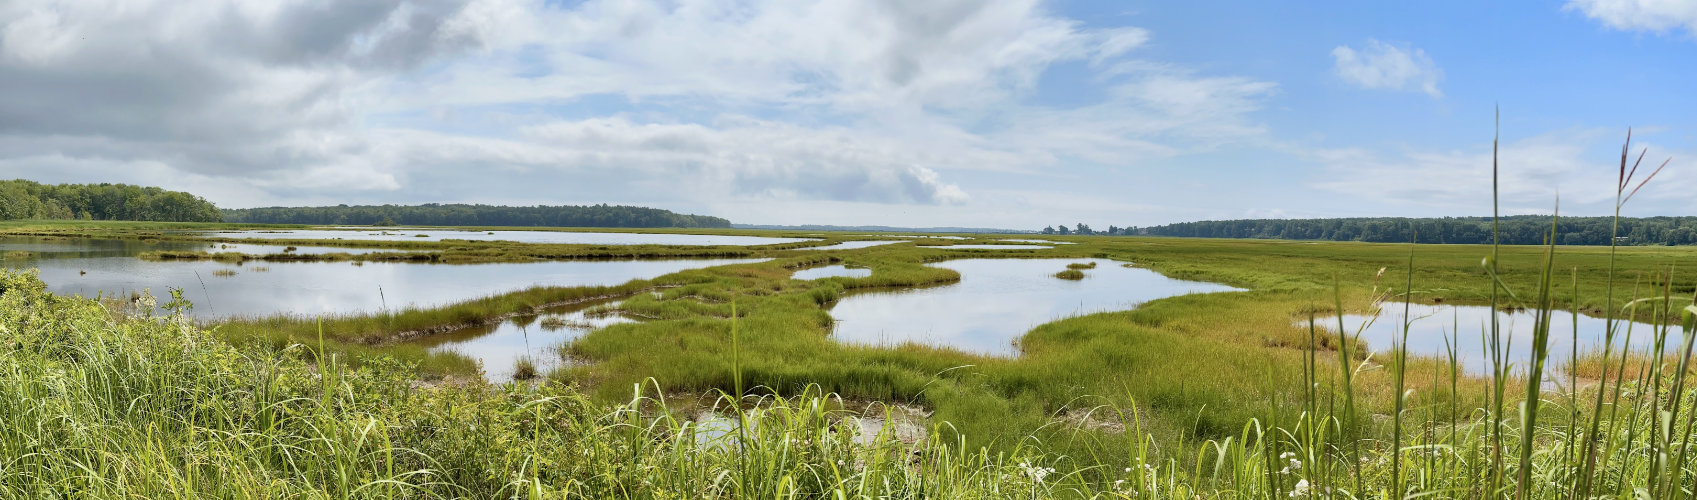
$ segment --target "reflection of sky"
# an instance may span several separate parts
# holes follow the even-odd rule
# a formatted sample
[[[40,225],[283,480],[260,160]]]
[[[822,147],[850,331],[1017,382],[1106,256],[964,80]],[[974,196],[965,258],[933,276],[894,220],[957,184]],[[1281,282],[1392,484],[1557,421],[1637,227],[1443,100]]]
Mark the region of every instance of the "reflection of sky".
[[[961,240],[972,239],[968,237],[956,236],[921,235],[896,235],[874,234],[857,235],[857,236],[876,237],[909,238],[929,238],[938,239]]]
[[[705,246],[728,245],[746,246],[817,241],[812,239],[686,234],[566,232],[550,231],[467,231],[409,228],[389,228],[385,230],[307,230],[216,232],[204,233],[207,237],[250,239],[333,239],[387,241],[437,241],[447,239],[478,241],[509,241],[523,243],[622,245],[684,245]]]
[[[894,240],[890,241],[853,241],[824,246],[804,248],[800,250],[841,250],[865,248],[883,245],[907,242],[902,240]]]
[[[1028,249],[1049,249],[1053,248],[1052,246],[1038,245],[1012,244],[958,244],[956,245],[941,247],[929,247],[932,248],[960,249],[998,249],[1005,250]]]
[[[892,293],[862,293],[843,298],[830,312],[838,321],[834,334],[841,341],[866,344],[887,345],[911,342],[953,347],[968,352],[1007,356],[1018,354],[1012,343],[1032,328],[1071,315],[1132,308],[1143,302],[1176,295],[1237,290],[1223,285],[1170,279],[1149,270],[1123,267],[1121,262],[1099,259],[966,259],[933,264],[961,272],[961,282],[947,286]],[[1084,270],[1088,278],[1078,281],[1057,279],[1053,275],[1075,262],[1096,262],[1097,268]]]
[[[93,296],[102,293],[108,296],[151,288],[153,295],[166,298],[169,287],[181,288],[196,306],[192,312],[199,317],[253,316],[286,313],[313,315],[379,311],[383,308],[432,307],[535,286],[617,285],[636,279],[648,279],[683,270],[725,264],[759,261],[749,259],[631,261],[585,261],[449,265],[372,262],[357,266],[348,262],[251,262],[241,266],[216,261],[180,261],[152,262],[123,257],[98,257],[90,258],[4,261],[10,267],[37,267],[53,292]],[[223,269],[237,273],[223,278],[214,273]]]
[[[85,239],[49,240],[31,237],[0,237],[0,252],[11,251],[25,251],[42,253],[41,258],[91,257],[98,256],[131,257],[150,251],[203,251],[211,253],[231,252],[258,255],[285,253],[287,246],[231,243],[219,243],[172,241],[144,242],[136,240]],[[339,253],[358,254],[373,252],[391,252],[396,250],[361,248],[311,247],[298,247],[292,253],[305,254]]]
[[[869,269],[859,268],[848,268],[842,265],[836,265],[796,271],[792,276],[793,279],[802,280],[810,280],[828,277],[843,277],[858,278],[870,276],[873,272]]]
[[[1466,371],[1478,375],[1490,374],[1491,355],[1485,348],[1489,331],[1490,308],[1486,306],[1468,306],[1411,304],[1409,315],[1413,320],[1408,337],[1408,347],[1411,354],[1437,357],[1447,360],[1445,339],[1456,345],[1458,358]],[[1501,337],[1509,349],[1509,360],[1517,370],[1526,368],[1534,336],[1535,314],[1527,310],[1516,313],[1499,313]],[[1373,351],[1388,352],[1401,337],[1404,303],[1384,303],[1378,317],[1359,337]],[[1555,368],[1566,364],[1573,350],[1574,324],[1572,312],[1558,311],[1552,314],[1547,367]],[[1600,352],[1606,330],[1606,320],[1580,314],[1578,324],[1580,354]],[[1654,328],[1644,323],[1630,323],[1632,327],[1632,346],[1640,352],[1653,344]],[[1352,336],[1369,317],[1364,315],[1346,315],[1345,325]],[[1318,325],[1331,331],[1337,328],[1336,317],[1316,319]],[[1625,327],[1620,328],[1613,349],[1617,358],[1626,334]],[[1682,343],[1681,328],[1676,326],[1671,329],[1669,345]]]
[[[511,320],[492,326],[473,328],[436,336],[427,337],[415,342],[430,348],[434,352],[455,352],[479,361],[488,380],[495,382],[511,380],[516,362],[520,357],[529,356],[543,373],[559,365],[561,359],[557,348],[591,331],[613,324],[631,321],[618,316],[607,316],[596,318],[585,316],[580,310]],[[548,318],[559,318],[574,326],[550,329],[541,326],[542,321]]]

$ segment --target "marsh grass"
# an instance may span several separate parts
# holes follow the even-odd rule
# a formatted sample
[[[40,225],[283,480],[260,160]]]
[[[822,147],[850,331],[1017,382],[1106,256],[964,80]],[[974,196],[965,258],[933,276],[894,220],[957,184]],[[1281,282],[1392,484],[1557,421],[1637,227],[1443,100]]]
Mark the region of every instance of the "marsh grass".
[[[841,411],[840,401],[817,391],[751,400],[735,438],[709,437],[693,422],[673,415],[666,400],[638,385],[624,404],[595,404],[563,385],[414,387],[408,367],[390,364],[343,365],[338,356],[314,356],[318,348],[298,344],[282,351],[239,349],[213,339],[180,317],[113,319],[95,301],[47,295],[32,277],[0,272],[0,330],[6,334],[0,357],[0,417],[11,424],[0,429],[0,498],[614,498],[853,497],[924,498],[969,496],[998,491],[1045,497],[1072,482],[1064,474],[1033,476],[1030,465],[1046,458],[1036,446],[1023,446],[1014,454],[976,453],[936,439],[904,444],[891,424],[866,432],[849,419],[876,415]]]
[[[825,261],[792,259],[687,272],[623,288],[529,290],[436,309],[328,319],[322,326],[302,318],[246,320],[217,327],[232,347],[177,321],[115,319],[103,309],[73,315],[78,299],[54,298],[5,282],[0,382],[0,416],[27,424],[0,430],[0,469],[7,496],[406,497],[508,497],[1311,498],[1688,498],[1693,483],[1691,341],[1672,328],[1697,331],[1697,308],[1690,307],[1691,277],[1667,270],[1666,261],[1694,256],[1688,249],[1429,246],[1074,237],[1050,255],[1130,260],[1171,277],[1224,282],[1247,292],[1172,297],[1126,311],[1071,317],[1036,327],[1020,339],[1020,357],[1002,360],[915,344],[881,348],[838,344],[829,338],[829,304],[854,292],[952,283],[959,274],[923,265],[963,253],[903,244],[842,252],[832,257],[876,270],[871,277],[798,282],[790,269]],[[545,382],[497,388],[474,382],[416,388],[417,368],[438,369],[419,347],[392,342],[396,334],[484,321],[598,293],[631,295],[618,308],[653,320],[599,329],[561,349],[584,363],[555,370]],[[1495,324],[1449,339],[1450,349],[1436,356],[1362,345],[1363,325],[1344,325],[1343,313],[1374,311],[1386,296],[1529,310],[1540,320],[1538,336],[1510,341]],[[1513,351],[1546,352],[1556,308],[1607,316],[1611,323],[1600,351],[1564,360],[1597,376],[1585,385],[1571,369],[1566,393],[1540,386],[1557,359],[1511,365]],[[842,399],[889,401],[926,409],[931,428],[922,442],[881,441],[857,446],[843,425]],[[677,417],[661,394],[715,392],[739,422],[731,438]],[[1464,376],[1455,346],[1477,341],[1490,347],[1494,363],[1489,377]],[[1617,211],[1636,189],[1624,153]],[[1638,286],[1616,292],[1620,274],[1641,275]],[[1628,352],[1633,336],[1649,336],[1653,347]],[[1338,316],[1337,334],[1317,328],[1323,316]],[[1650,328],[1619,328],[1627,318],[1645,320]]]
[[[512,378],[515,380],[526,381],[536,379],[540,374],[536,365],[535,361],[528,356],[520,356],[515,362]]]
[[[1087,276],[1084,272],[1077,269],[1069,269],[1056,273],[1054,277],[1065,280],[1081,280]]]

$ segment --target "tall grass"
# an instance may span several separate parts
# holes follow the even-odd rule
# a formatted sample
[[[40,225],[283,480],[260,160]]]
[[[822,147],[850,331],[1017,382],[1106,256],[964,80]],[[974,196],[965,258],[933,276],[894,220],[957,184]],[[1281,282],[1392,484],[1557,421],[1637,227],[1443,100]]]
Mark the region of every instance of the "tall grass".
[[[1093,316],[1040,327],[1022,340],[1029,359],[958,370],[969,358],[938,351],[924,356],[842,346],[833,358],[809,358],[791,348],[817,348],[820,340],[793,341],[817,328],[817,308],[851,286],[958,279],[908,261],[889,264],[865,280],[836,280],[786,293],[775,269],[720,270],[680,280],[661,295],[698,297],[689,305],[640,295],[629,304],[679,326],[676,338],[633,327],[593,333],[579,350],[606,363],[691,373],[735,392],[712,392],[712,414],[732,416],[734,430],[674,403],[675,385],[603,379],[599,390],[624,390],[623,400],[609,403],[561,383],[422,385],[415,366],[377,357],[351,365],[336,347],[341,325],[291,323],[287,345],[231,345],[180,317],[127,317],[108,310],[97,301],[49,294],[34,276],[0,271],[0,422],[0,497],[19,498],[1690,498],[1697,477],[1690,454],[1697,390],[1689,382],[1697,306],[1674,290],[1672,269],[1644,281],[1654,286],[1617,305],[1612,256],[1606,278],[1608,327],[1600,353],[1601,377],[1582,388],[1570,357],[1566,394],[1548,388],[1550,322],[1558,305],[1555,224],[1533,281],[1508,280],[1495,247],[1482,268],[1494,309],[1529,308],[1537,319],[1530,363],[1512,366],[1509,341],[1494,322],[1477,332],[1494,362],[1485,386],[1464,376],[1457,353],[1468,337],[1458,331],[1440,359],[1416,357],[1407,350],[1408,310],[1388,364],[1376,360],[1347,327],[1343,279],[1334,280],[1332,311],[1309,307],[1306,342],[1270,337],[1266,357],[1228,356],[1256,352],[1211,336],[1192,315],[1217,301],[1181,297],[1144,311]],[[969,410],[1020,423],[1027,417],[1016,400],[1069,394],[1044,385],[1091,383],[1115,370],[1146,374],[1153,388],[1125,384],[1122,396],[1087,401],[1026,435],[985,443],[955,425]],[[858,392],[897,391],[908,401],[939,402],[922,438],[903,432],[895,411],[851,410],[855,402],[807,379]],[[1165,415],[1175,403],[1238,394],[1264,394],[1252,419],[1219,407],[1194,409],[1193,425],[1177,429]],[[1179,345],[1192,349],[1203,372],[1163,376],[1147,367]],[[473,320],[534,306],[511,298],[465,308]],[[1648,318],[1653,343],[1633,352],[1633,323],[1615,319]],[[1412,299],[1418,253],[1411,249],[1401,292],[1384,295]],[[613,353],[645,352],[664,364],[693,359],[700,365],[638,365]],[[1623,154],[1617,212],[1636,191]],[[1205,386],[1244,375],[1229,370],[1256,372],[1253,389]],[[1317,327],[1324,312],[1337,315],[1336,337]],[[750,283],[766,287],[764,296],[731,293]],[[1187,377],[1203,379],[1173,391],[1161,384]],[[1136,323],[1135,335],[1101,335],[1105,331]],[[1301,366],[1300,391],[1284,376]],[[1225,432],[1201,432],[1204,423],[1233,426]],[[1278,297],[1277,292],[1255,292],[1238,301]],[[1585,292],[1574,269],[1573,295]],[[1365,382],[1387,376],[1388,388]],[[1289,321],[1289,309],[1267,313]]]

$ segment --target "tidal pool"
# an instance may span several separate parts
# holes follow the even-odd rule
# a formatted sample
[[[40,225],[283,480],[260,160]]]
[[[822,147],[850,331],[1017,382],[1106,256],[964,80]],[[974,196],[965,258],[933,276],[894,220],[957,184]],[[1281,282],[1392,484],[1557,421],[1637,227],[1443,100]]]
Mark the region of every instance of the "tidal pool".
[[[134,257],[150,251],[203,251],[211,253],[231,252],[258,255],[282,253],[314,254],[337,253],[359,254],[375,252],[393,252],[398,250],[375,248],[297,247],[290,252],[286,246],[276,245],[174,241],[145,242],[137,240],[23,237],[0,237],[0,253],[14,251],[35,252],[35,258],[48,259],[61,258],[116,257]]]
[[[973,238],[960,236],[923,235],[907,235],[885,234],[864,234],[855,236],[876,237],[907,238],[929,238],[938,239],[961,240],[968,240]]]
[[[1445,340],[1456,346],[1458,361],[1465,372],[1476,375],[1489,375],[1491,371],[1491,353],[1487,350],[1491,313],[1489,307],[1479,306],[1411,304],[1409,310],[1410,324],[1407,347],[1411,354],[1447,359]],[[1376,319],[1368,315],[1344,315],[1344,325],[1351,336],[1360,331],[1359,339],[1375,352],[1388,352],[1401,338],[1404,320],[1404,303],[1381,303],[1381,312]],[[1534,333],[1535,315],[1532,311],[1502,312],[1498,311],[1501,341],[1508,349],[1508,360],[1517,371],[1527,367]],[[1557,311],[1552,313],[1547,366],[1554,373],[1568,362],[1574,350],[1574,318],[1571,312]],[[1582,315],[1577,318],[1579,354],[1600,353],[1606,330],[1606,319]],[[1654,326],[1645,323],[1626,322],[1619,327],[1613,350],[1617,359],[1629,324],[1632,331],[1632,349],[1641,353],[1653,346]],[[1671,350],[1683,341],[1682,327],[1672,326],[1667,347]],[[1337,318],[1316,318],[1317,326],[1336,332]],[[1362,326],[1371,318],[1372,323],[1362,330]]]
[[[905,243],[905,240],[884,240],[880,241],[852,241],[823,246],[802,248],[797,250],[838,250],[857,249],[899,243]]]
[[[985,249],[1006,250],[1033,249],[1037,250],[1054,248],[1053,246],[1041,245],[1017,244],[957,244],[952,246],[942,247],[928,247],[932,248],[961,249]]]
[[[529,357],[542,375],[562,364],[559,347],[592,331],[609,325],[633,321],[616,315],[587,315],[584,311],[593,305],[580,303],[570,310],[515,318],[493,325],[465,329],[441,335],[432,336],[413,341],[435,352],[454,352],[478,361],[486,378],[494,383],[512,380],[516,364],[519,359]]]
[[[15,268],[37,268],[53,293],[116,296],[149,289],[157,297],[168,297],[169,288],[180,288],[195,306],[191,314],[199,318],[293,314],[306,316],[373,312],[414,307],[432,307],[537,286],[615,285],[638,279],[648,279],[688,269],[762,261],[758,259],[718,259],[538,262],[456,265],[377,262],[250,262],[243,265],[212,261],[147,261],[123,256],[97,255],[72,258],[6,259],[0,266]]]
[[[833,334],[841,342],[877,345],[896,345],[909,342],[950,347],[967,352],[996,356],[1018,356],[1015,341],[1032,328],[1067,316],[1133,308],[1146,301],[1183,294],[1234,291],[1239,289],[1218,284],[1171,279],[1146,269],[1124,267],[1122,262],[1102,259],[961,259],[931,265],[959,271],[962,281],[951,285],[903,291],[853,294],[841,300],[830,312],[837,320]],[[1086,279],[1076,281],[1057,279],[1053,275],[1080,261],[1097,263],[1095,269],[1085,269]]]
[[[435,241],[448,240],[489,241],[508,241],[522,243],[561,244],[623,245],[750,246],[817,241],[816,239],[686,234],[535,231],[468,231],[447,229],[405,228],[383,228],[385,229],[351,230],[319,229],[305,230],[208,232],[199,234],[209,237],[240,239],[288,239],[394,241]]]
[[[851,268],[841,265],[828,266],[797,271],[792,275],[792,279],[803,280],[810,280],[831,277],[842,277],[859,278],[871,276],[872,272],[870,269],[860,268]]]

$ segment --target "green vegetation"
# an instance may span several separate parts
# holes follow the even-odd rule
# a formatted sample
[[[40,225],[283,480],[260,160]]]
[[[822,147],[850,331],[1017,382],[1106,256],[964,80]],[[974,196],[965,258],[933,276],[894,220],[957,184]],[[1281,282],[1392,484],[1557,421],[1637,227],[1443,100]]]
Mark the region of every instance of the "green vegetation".
[[[457,204],[426,204],[415,206],[384,205],[380,206],[280,207],[224,210],[223,220],[234,223],[386,226],[402,225],[422,226],[600,227],[659,228],[730,228],[730,221],[717,217],[679,214],[660,209],[613,205],[519,207]]]
[[[515,363],[514,371],[512,376],[514,380],[527,381],[537,378],[539,374],[535,361],[528,357],[520,357]]]
[[[1057,278],[1067,280],[1081,280],[1086,277],[1085,273],[1078,269],[1069,268],[1069,269],[1059,272],[1054,275]]]
[[[1500,237],[1502,245],[1541,245],[1544,241],[1550,220],[1549,216],[1523,215],[1501,217],[1499,232],[1493,232],[1493,221],[1491,217],[1288,219],[1235,220],[1190,222],[1143,228],[1137,233],[1153,236],[1390,242],[1409,242],[1417,230],[1423,243],[1490,244],[1494,237]],[[1619,222],[1618,243],[1626,245],[1697,245],[1697,217],[1674,217],[1622,218]],[[1609,245],[1614,234],[1614,219],[1610,217],[1564,217],[1558,223],[1557,242],[1563,245]]]
[[[758,385],[779,364],[737,352],[764,353],[774,340],[751,297],[726,305],[717,337],[737,347],[723,363],[751,396],[718,400],[718,417],[706,417],[642,390],[658,381],[626,385],[622,402],[586,397],[565,384],[489,386],[474,383],[418,387],[410,367],[375,357],[351,367],[310,342],[278,349],[229,346],[177,318],[118,318],[91,300],[47,295],[33,276],[0,272],[0,419],[12,423],[0,432],[0,497],[439,497],[466,498],[875,497],[1160,498],[1381,497],[1394,490],[1448,497],[1598,495],[1611,498],[1672,498],[1693,476],[1683,446],[1692,434],[1693,391],[1683,380],[1685,360],[1659,374],[1605,377],[1591,393],[1545,395],[1546,410],[1524,423],[1459,408],[1489,408],[1485,403],[1456,396],[1487,392],[1458,377],[1453,360],[1424,379],[1416,359],[1396,355],[1387,369],[1343,350],[1293,349],[1299,371],[1282,372],[1277,362],[1215,367],[1192,365],[1189,374],[1241,369],[1267,399],[1238,401],[1259,413],[1211,439],[1165,444],[1163,421],[1138,398],[1121,405],[1086,399],[1029,438],[1007,437],[979,446],[938,406],[927,435],[903,441],[892,412],[849,410],[845,400],[807,384],[788,390]],[[1122,325],[1133,312],[1089,316],[1044,326],[1027,337],[1027,357],[1087,354],[1055,343],[1083,332]],[[1375,379],[1390,377],[1412,390],[1387,420],[1370,418]],[[1145,350],[1150,360],[1187,349],[1186,339],[1155,345],[1140,336],[1091,345],[1103,349],[1131,339],[1135,344],[1092,361],[1108,361]],[[672,300],[693,295],[711,305],[711,286],[667,288]],[[973,387],[962,379],[931,380],[935,391],[952,393]],[[1134,364],[1094,367],[1093,375],[1140,369]],[[1553,304],[1549,273],[1543,274],[1540,303]],[[1306,325],[1307,346],[1322,346],[1320,330]],[[715,274],[759,277],[729,266]],[[1022,370],[990,370],[1001,381]],[[855,348],[863,356],[880,356],[875,348]],[[1287,376],[1301,385],[1278,391]],[[666,310],[658,298],[642,310]],[[1242,346],[1215,355],[1242,355]]]
[[[223,217],[213,204],[188,193],[169,191],[154,187],[145,187],[122,184],[75,184],[47,185],[24,180],[0,181],[0,220],[39,219],[119,220],[130,221],[217,222]]]
[[[726,422],[740,422],[735,433],[689,419],[642,390],[622,404],[595,404],[562,384],[417,387],[409,367],[389,361],[350,367],[310,346],[294,345],[282,350],[238,348],[218,341],[179,317],[118,318],[92,300],[50,295],[30,274],[0,272],[0,420],[0,498],[821,498],[834,494],[857,498],[954,498],[1008,491],[1040,497],[1084,486],[1076,472],[1051,474],[1032,465],[1057,460],[1028,445],[1011,454],[985,453],[931,438],[905,444],[881,410],[853,411],[815,391],[787,398],[748,399],[749,411],[725,398]]]
[[[156,484],[103,461],[147,458],[181,485],[196,485],[198,466],[232,459],[204,454],[238,449],[232,470],[262,478],[216,489],[273,494],[296,491],[397,491],[396,496],[716,496],[1081,497],[1278,498],[1531,497],[1683,498],[1697,477],[1687,446],[1697,434],[1697,390],[1687,383],[1694,343],[1669,326],[1697,332],[1697,282],[1666,267],[1697,254],[1690,248],[1416,245],[1056,235],[1075,244],[1037,251],[964,250],[941,245],[892,245],[802,255],[783,246],[754,250],[775,260],[694,270],[614,287],[536,288],[434,309],[313,319],[284,317],[231,320],[215,330],[240,347],[197,343],[306,366],[305,393],[282,393],[306,406],[301,423],[252,425],[268,404],[242,404],[222,413],[194,407],[242,384],[154,387],[160,393],[193,395],[172,422],[206,426],[220,446],[153,445],[152,438],[97,437],[106,453],[82,453],[90,447],[22,451],[33,460],[78,459],[30,470],[15,480],[19,497],[62,484],[88,484],[39,470],[95,470],[132,484]],[[956,272],[924,264],[955,258],[1031,256],[1109,259],[1134,263],[1176,278],[1222,282],[1248,291],[1156,299],[1133,310],[1065,318],[1036,327],[1019,340],[1017,358],[990,357],[925,345],[866,346],[831,340],[829,305],[851,293],[952,283]],[[1531,310],[1539,323],[1531,340],[1516,339],[1515,349],[1547,354],[1555,310],[1649,321],[1651,332],[1612,327],[1602,350],[1512,367],[1496,349],[1490,377],[1464,376],[1453,346],[1501,336],[1497,327],[1458,332],[1447,355],[1419,356],[1392,345],[1363,346],[1339,313],[1370,312],[1399,299]],[[572,363],[501,393],[460,376],[476,368],[450,354],[430,353],[404,340],[522,315],[591,305],[642,320],[597,329],[559,349]],[[851,445],[844,406],[873,400],[929,411],[927,436],[910,444]],[[633,395],[632,386],[668,396],[731,394],[717,434],[734,445],[703,445],[677,414],[695,412]],[[14,410],[39,427],[95,428],[134,436],[132,418],[100,414],[36,417]],[[75,354],[41,358],[60,385],[113,379],[66,370],[104,358]],[[835,263],[872,269],[869,277],[793,280],[793,270]],[[480,422],[495,444],[475,448],[461,429],[440,430],[441,420]],[[242,450],[291,449],[289,445],[333,458],[314,465],[294,464],[302,452],[247,458]],[[100,335],[98,325],[72,324],[53,338]],[[6,332],[50,331],[50,322],[28,319],[7,328]],[[1654,348],[1623,353],[1631,335],[1654,337]],[[366,374],[393,385],[352,385],[345,374]],[[1561,220],[1545,220],[1545,241],[1560,242]],[[562,454],[599,446],[615,450],[587,458]],[[24,402],[50,390],[20,383]],[[50,298],[38,298],[15,314],[36,314]],[[1543,381],[1565,375],[1564,389],[1546,390]],[[1631,196],[1623,164],[1619,204]],[[445,443],[418,438],[419,433],[448,433]],[[433,382],[430,388],[403,387],[417,378]],[[172,323],[105,319],[115,325]],[[158,347],[181,356],[180,343]],[[362,460],[344,458],[349,445]]]

